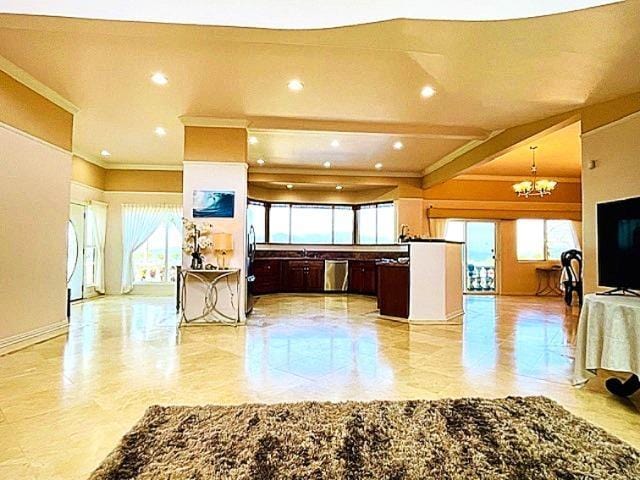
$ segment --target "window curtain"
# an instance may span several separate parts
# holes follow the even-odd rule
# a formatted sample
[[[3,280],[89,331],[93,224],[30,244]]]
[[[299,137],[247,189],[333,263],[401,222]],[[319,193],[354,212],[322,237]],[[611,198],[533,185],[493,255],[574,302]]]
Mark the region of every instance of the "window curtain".
[[[582,222],[578,221],[571,221],[571,227],[574,243],[576,245],[576,249],[582,250]]]
[[[103,294],[105,293],[105,247],[106,235],[107,213],[107,204],[95,201],[91,201],[88,207],[88,221],[92,222],[93,239],[92,240],[95,247],[94,270],[94,287],[97,292]]]
[[[182,224],[182,219],[183,211],[182,206],[178,205],[169,205],[167,208],[168,221],[174,225],[181,232],[183,227]]]
[[[435,218],[428,218],[429,230],[429,238],[436,238],[441,239],[445,238],[448,220],[449,219]]]
[[[132,258],[135,250],[143,244],[164,221],[171,221],[172,216],[176,211],[176,205],[153,205],[131,204],[122,204],[122,247],[123,251],[122,264],[121,293],[128,293],[133,289],[134,275]]]

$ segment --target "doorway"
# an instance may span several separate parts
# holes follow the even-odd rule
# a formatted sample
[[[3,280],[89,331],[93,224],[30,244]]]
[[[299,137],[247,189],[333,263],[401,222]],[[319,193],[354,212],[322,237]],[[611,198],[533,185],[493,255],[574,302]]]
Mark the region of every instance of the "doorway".
[[[464,293],[478,293],[493,294],[497,293],[496,242],[497,225],[495,221],[467,220],[451,220],[447,222],[446,239],[464,242],[463,257]]]
[[[80,300],[83,298],[84,284],[84,259],[85,215],[85,205],[71,203],[70,208],[67,241],[67,288],[70,289],[70,301]]]

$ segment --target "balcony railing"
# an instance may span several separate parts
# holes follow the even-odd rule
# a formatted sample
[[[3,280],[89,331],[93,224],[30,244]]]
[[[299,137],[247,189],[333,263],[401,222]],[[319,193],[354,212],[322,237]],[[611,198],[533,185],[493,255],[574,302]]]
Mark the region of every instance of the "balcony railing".
[[[496,292],[495,277],[495,266],[487,266],[468,264],[467,267],[466,288],[468,292]]]

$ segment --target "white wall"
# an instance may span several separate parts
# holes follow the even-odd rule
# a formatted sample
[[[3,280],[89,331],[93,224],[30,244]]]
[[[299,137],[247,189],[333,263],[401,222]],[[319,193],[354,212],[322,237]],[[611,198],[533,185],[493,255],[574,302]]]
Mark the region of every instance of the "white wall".
[[[241,282],[240,305],[245,305],[244,283],[246,251],[246,219],[247,197],[247,164],[241,163],[195,162],[185,161],[183,171],[184,217],[193,220],[192,210],[193,190],[233,191],[235,194],[234,219],[196,219],[195,223],[204,222],[212,223],[214,232],[232,233],[234,250],[228,262],[229,266],[242,269]],[[213,253],[205,254],[209,258],[213,258]],[[184,266],[188,266],[187,260],[185,256]]]
[[[69,185],[71,174],[71,154],[0,124],[0,347],[0,352],[32,337],[58,333],[66,328],[66,281],[67,227],[70,200]]]
[[[107,294],[120,294],[122,266],[122,204],[136,203],[141,204],[165,204],[182,205],[182,193],[115,192],[104,192],[104,200],[108,205],[107,226],[105,250],[105,286]],[[175,291],[175,285],[135,285],[131,294],[160,295],[172,295]]]
[[[582,180],[583,210],[584,278],[585,292],[594,292],[597,287],[596,213],[596,203],[604,201],[636,196],[640,196],[640,115],[635,114],[623,120],[586,134],[582,138],[583,169]],[[588,165],[591,160],[596,160],[596,168],[589,170]]]

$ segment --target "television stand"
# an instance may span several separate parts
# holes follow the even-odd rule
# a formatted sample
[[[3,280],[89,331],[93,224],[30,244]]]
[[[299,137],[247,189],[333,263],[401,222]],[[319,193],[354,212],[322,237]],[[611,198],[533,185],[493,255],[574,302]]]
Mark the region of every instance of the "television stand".
[[[640,293],[639,293],[635,291],[624,288],[617,288],[603,292],[599,292],[595,295],[615,296],[613,295],[622,296],[628,295],[633,296],[640,297]]]

